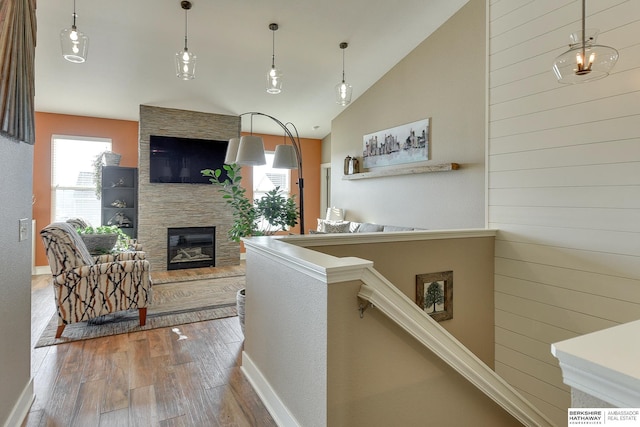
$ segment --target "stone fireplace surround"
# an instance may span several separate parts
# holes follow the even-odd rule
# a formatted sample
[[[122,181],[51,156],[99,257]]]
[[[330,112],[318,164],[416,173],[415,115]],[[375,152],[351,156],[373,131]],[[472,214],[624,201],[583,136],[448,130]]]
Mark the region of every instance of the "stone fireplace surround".
[[[229,240],[227,233],[233,222],[233,217],[222,196],[213,185],[183,184],[164,184],[150,183],[149,174],[149,140],[151,135],[156,135],[221,140],[227,140],[240,134],[240,117],[141,105],[140,108],[138,162],[139,173],[138,216],[139,221],[138,240],[143,246],[152,269],[156,271],[167,271],[167,229],[177,227],[216,226],[215,266],[239,265],[240,260],[240,244]]]

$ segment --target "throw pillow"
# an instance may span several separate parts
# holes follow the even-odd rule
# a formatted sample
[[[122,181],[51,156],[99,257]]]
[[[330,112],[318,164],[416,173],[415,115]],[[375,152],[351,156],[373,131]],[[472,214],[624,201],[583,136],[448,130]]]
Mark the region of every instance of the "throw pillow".
[[[376,224],[370,223],[362,223],[358,229],[357,228],[357,232],[361,233],[364,232],[379,232],[383,231],[383,225]]]
[[[318,219],[318,227],[317,231],[325,233],[345,233],[349,232],[350,222],[348,221],[332,221],[328,220]]]

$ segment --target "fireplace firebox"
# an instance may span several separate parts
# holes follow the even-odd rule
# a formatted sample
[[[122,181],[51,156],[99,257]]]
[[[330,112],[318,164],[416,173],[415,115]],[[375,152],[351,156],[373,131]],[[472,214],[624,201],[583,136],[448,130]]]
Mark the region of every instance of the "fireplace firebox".
[[[212,267],[215,266],[215,234],[216,226],[211,227],[192,227],[168,228],[167,255],[167,270],[172,270],[192,268]]]

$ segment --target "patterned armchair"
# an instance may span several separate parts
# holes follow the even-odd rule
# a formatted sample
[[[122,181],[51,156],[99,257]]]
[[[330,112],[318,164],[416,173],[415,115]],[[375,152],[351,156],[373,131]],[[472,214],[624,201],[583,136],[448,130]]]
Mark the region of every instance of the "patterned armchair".
[[[146,308],[151,302],[151,283],[149,262],[145,260],[143,252],[125,252],[112,255],[105,255],[93,258],[89,253],[84,243],[71,224],[59,222],[50,224],[40,232],[51,268],[58,316],[58,326],[55,338],[60,337],[67,324],[85,321],[113,312],[138,308],[141,327],[146,324]]]

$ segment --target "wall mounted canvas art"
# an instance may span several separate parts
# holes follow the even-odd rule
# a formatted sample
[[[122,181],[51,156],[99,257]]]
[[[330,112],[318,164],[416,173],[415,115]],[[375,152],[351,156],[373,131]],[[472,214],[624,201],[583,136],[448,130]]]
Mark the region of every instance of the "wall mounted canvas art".
[[[429,159],[430,125],[430,118],[429,118],[364,135],[363,140],[363,167],[370,168],[425,161]]]

